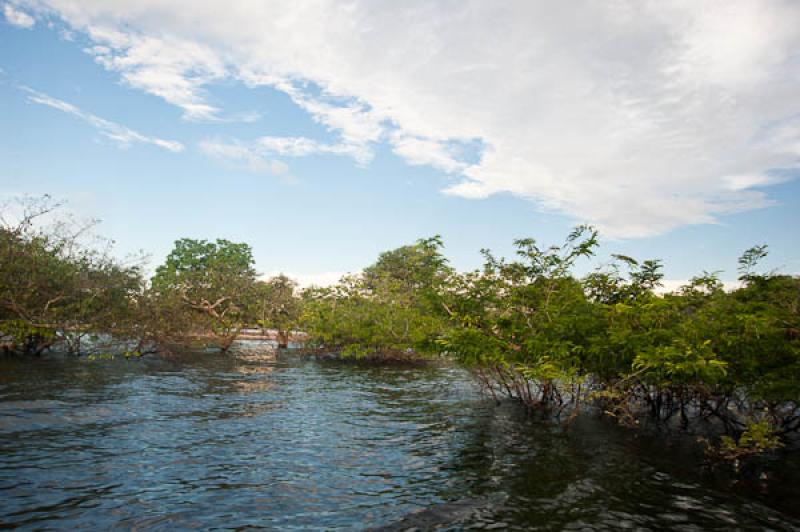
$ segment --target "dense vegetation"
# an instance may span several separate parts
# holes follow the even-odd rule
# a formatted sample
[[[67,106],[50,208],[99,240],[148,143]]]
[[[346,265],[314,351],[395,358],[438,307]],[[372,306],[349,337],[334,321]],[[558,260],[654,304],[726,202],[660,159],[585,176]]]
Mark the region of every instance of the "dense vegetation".
[[[27,202],[13,224],[5,220],[0,229],[0,345],[4,352],[31,355],[57,349],[76,354],[101,349],[137,354],[213,345],[225,352],[245,327],[275,328],[280,345],[287,345],[290,331],[299,328],[308,334],[308,348],[350,356],[392,360],[447,355],[469,368],[490,396],[518,401],[530,410],[568,419],[584,408],[593,408],[634,427],[649,424],[722,436],[712,451],[728,459],[779,447],[800,430],[800,278],[757,270],[767,251],[764,245],[747,250],[739,260],[740,288],[727,292],[715,273],[703,273],[675,292],[660,295],[661,262],[615,255],[613,263],[579,278],[572,272],[576,263],[594,255],[599,244],[595,230],[578,226],[560,246],[542,247],[533,239],[516,240],[517,256],[512,260],[499,259],[486,250],[482,269],[461,274],[450,267],[442,252],[443,243],[437,236],[381,254],[376,263],[328,288],[311,288],[300,293],[285,275],[260,282],[249,245],[227,241],[180,240],[152,278],[146,280],[141,260],[126,265],[83,241],[88,225],[40,223],[57,205],[46,199]]]
[[[377,262],[364,270],[361,274],[344,277],[338,284],[329,288],[312,288],[305,292],[301,327],[310,334],[309,344],[328,351],[333,350],[348,355],[393,358],[433,354],[443,351],[441,343],[445,333],[450,328],[450,318],[443,298],[449,282],[455,275],[440,252],[443,242],[437,237],[381,254]]]
[[[47,350],[65,351],[73,354],[119,352],[129,356],[152,352],[168,353],[174,350],[212,345],[227,351],[244,326],[275,327],[283,344],[299,312],[291,281],[282,276],[264,281],[258,280],[250,246],[225,240],[211,242],[181,238],[150,281],[145,276],[144,261],[140,256],[125,264],[112,257],[107,246],[100,249],[89,237],[94,223],[77,223],[65,217],[52,218],[60,205],[45,197],[21,201],[15,217],[8,207],[3,212],[0,227],[0,351],[13,354],[38,355]]]
[[[739,261],[741,288],[726,292],[716,274],[703,273],[676,292],[660,295],[661,262],[617,256],[612,264],[579,279],[571,273],[576,261],[593,256],[598,245],[596,232],[590,227],[577,227],[562,246],[542,248],[532,239],[518,240],[516,261],[501,260],[484,250],[485,264],[478,272],[454,273],[441,253],[442,243],[437,237],[382,254],[376,264],[330,288],[308,292],[302,321],[312,343],[354,355],[449,354],[472,370],[489,395],[519,401],[532,411],[573,415],[588,404],[632,427],[648,423],[711,434],[725,434],[713,452],[730,457],[777,448],[800,427],[800,278],[756,271],[758,260],[766,255],[766,246],[748,249]]]

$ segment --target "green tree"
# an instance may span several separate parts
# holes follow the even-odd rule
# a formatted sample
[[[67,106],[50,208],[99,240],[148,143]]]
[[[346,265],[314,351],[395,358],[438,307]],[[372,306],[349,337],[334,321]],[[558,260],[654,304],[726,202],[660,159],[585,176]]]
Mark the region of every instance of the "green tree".
[[[438,353],[443,349],[439,341],[447,325],[448,319],[442,295],[442,288],[453,273],[441,252],[442,240],[437,236],[381,254],[375,264],[368,266],[361,275],[344,277],[335,287],[307,290],[304,294],[303,328],[309,335],[309,343],[318,347],[340,352],[346,355],[400,358]]]
[[[458,359],[474,369],[481,382],[493,396],[504,395],[521,402],[531,408],[561,409],[568,404],[579,405],[585,394],[585,362],[586,346],[595,330],[597,320],[580,284],[571,274],[570,269],[578,259],[591,256],[597,245],[597,233],[589,226],[579,226],[570,234],[563,245],[540,248],[534,239],[516,240],[517,260],[509,262],[496,258],[487,251],[483,251],[486,260],[483,270],[458,276],[450,286],[447,304],[456,326],[449,330],[443,343]]]
[[[171,299],[175,293],[183,304],[183,308],[193,318],[186,321],[191,323],[191,329],[186,331],[189,335],[213,335],[223,352],[228,350],[247,320],[246,305],[256,283],[256,275],[251,248],[246,244],[219,239],[214,242],[184,238],[177,241],[164,264],[158,267],[152,281],[153,290],[163,299]]]
[[[288,347],[291,331],[297,327],[301,311],[301,301],[296,292],[297,284],[285,275],[281,274],[264,281],[256,282],[252,297],[251,312],[261,328],[274,328],[277,333],[278,348],[284,348]]]
[[[142,281],[139,261],[131,265],[124,265],[113,259],[106,250],[98,250],[84,243],[84,239],[95,225],[94,221],[79,223],[57,212],[62,205],[45,196],[41,198],[28,198],[0,211],[0,342],[4,351],[38,356],[47,349],[62,349],[75,354],[100,345],[99,338],[105,336],[104,345],[111,342],[119,327],[128,317],[134,300],[141,287]],[[9,210],[17,210],[17,217],[11,216]],[[83,341],[87,337],[93,338],[91,344]]]

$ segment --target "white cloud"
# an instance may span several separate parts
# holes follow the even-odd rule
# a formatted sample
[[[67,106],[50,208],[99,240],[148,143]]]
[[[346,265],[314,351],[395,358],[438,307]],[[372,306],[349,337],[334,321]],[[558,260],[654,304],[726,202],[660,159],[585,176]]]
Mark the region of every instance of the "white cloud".
[[[263,149],[282,155],[296,157],[306,156],[320,152],[320,145],[314,140],[302,137],[262,137],[257,142]]]
[[[762,174],[741,174],[739,175],[724,176],[723,180],[727,188],[733,191],[742,191],[750,188],[761,187],[783,181],[784,179],[778,176],[770,176]]]
[[[5,4],[3,7],[3,15],[8,23],[21,28],[30,29],[35,25],[35,19],[28,14],[15,8],[9,4]]]
[[[123,80],[132,86],[149,92],[182,109],[186,118],[192,120],[212,120],[218,118],[219,109],[207,103],[202,86],[225,76],[225,66],[212,49],[196,42],[171,36],[152,36],[120,32],[102,27],[88,27],[90,36],[97,42],[107,43],[87,50],[101,65],[110,70],[119,72]]]
[[[458,161],[457,157],[445,143],[434,140],[404,135],[395,135],[391,141],[394,153],[405,159],[409,163],[415,165],[429,165],[449,173],[463,172],[467,167],[465,163]]]
[[[200,149],[206,154],[219,159],[233,161],[244,165],[245,168],[254,172],[263,172],[270,173],[277,176],[283,176],[291,180],[293,179],[288,175],[289,169],[287,164],[279,160],[271,159],[267,158],[263,152],[252,146],[249,146],[237,141],[232,141],[228,142],[217,140],[204,140],[199,145]]]
[[[383,118],[359,102],[346,102],[332,103],[325,100],[332,99],[330,94],[315,98],[308,95],[291,83],[283,82],[273,83],[269,79],[267,83],[272,84],[289,95],[295,103],[310,114],[314,120],[324,125],[331,131],[338,133],[341,137],[341,142],[328,146],[327,152],[344,154],[352,157],[361,164],[366,164],[372,160],[374,154],[369,145],[380,140],[384,133],[384,129],[381,124]]]
[[[80,109],[72,104],[26,87],[21,88],[28,93],[28,100],[33,103],[47,106],[69,114],[82,120],[93,126],[104,136],[115,142],[124,149],[133,143],[151,144],[172,152],[180,152],[185,148],[180,142],[144,135],[120,124],[104,119]]]
[[[364,153],[364,147],[342,143],[328,144],[304,137],[286,137],[264,136],[248,142],[237,139],[225,141],[214,139],[202,141],[199,146],[204,153],[219,159],[236,161],[243,164],[248,170],[258,172],[270,172],[276,175],[288,174],[288,167],[285,163],[275,160],[272,156],[295,157],[301,157],[318,154],[331,154],[351,157],[361,164],[365,164],[370,157],[372,153]]]
[[[300,157],[318,154],[329,154],[349,156],[361,164],[367,164],[372,159],[372,151],[364,144],[352,144],[345,142],[330,144],[303,137],[287,137],[265,136],[255,140],[255,148],[267,152],[290,157]]]
[[[338,1],[252,3],[242,0],[220,3],[183,0],[29,0],[28,8],[63,18],[74,30],[86,33],[100,49],[89,50],[107,69],[118,72],[124,81],[182,108],[188,118],[214,119],[221,112],[208,98],[213,82],[234,79],[253,87],[267,85],[282,91],[340,140],[329,145],[367,165],[377,144],[386,143],[409,163],[430,165],[459,178],[446,192],[474,199],[508,191],[541,207],[596,224],[608,236],[629,237],[653,235],[687,224],[714,222],[719,215],[771,204],[762,187],[775,182],[771,169],[797,169],[800,150],[800,32],[800,3],[775,1],[733,0],[699,4],[688,0],[544,3],[524,1],[403,2],[355,0],[344,6]],[[449,147],[477,139],[484,149],[477,160],[467,160]]]

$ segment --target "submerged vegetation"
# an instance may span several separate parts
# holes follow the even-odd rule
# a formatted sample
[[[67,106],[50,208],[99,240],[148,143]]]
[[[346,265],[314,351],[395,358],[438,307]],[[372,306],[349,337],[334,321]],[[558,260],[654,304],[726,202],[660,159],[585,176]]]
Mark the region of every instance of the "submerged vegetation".
[[[288,338],[288,331],[298,311],[291,281],[281,276],[263,282],[257,278],[251,249],[248,245],[222,240],[208,242],[203,240],[181,239],[151,279],[146,278],[143,257],[136,257],[124,263],[112,257],[108,245],[99,248],[90,236],[94,222],[78,223],[64,217],[51,218],[60,205],[46,197],[21,201],[15,216],[6,207],[0,228],[0,350],[6,354],[39,355],[48,350],[97,355],[114,351],[132,356],[148,353],[168,353],[177,349],[198,348],[212,345],[226,351],[245,326],[276,327],[280,338]]]
[[[777,448],[800,428],[800,278],[772,273],[757,273],[758,261],[766,255],[765,245],[746,250],[739,262],[741,287],[727,292],[716,274],[704,273],[673,293],[658,294],[662,277],[660,261],[616,256],[611,264],[579,279],[571,271],[578,260],[593,256],[599,241],[592,227],[577,227],[561,246],[542,248],[532,239],[516,240],[517,260],[505,261],[484,250],[485,264],[481,270],[459,274],[448,267],[438,239],[425,240],[384,254],[360,276],[345,278],[339,285],[307,294],[303,321],[312,341],[355,354],[391,352],[446,353],[470,368],[491,397],[516,400],[531,410],[558,416],[575,414],[587,404],[629,426],[654,425],[723,436],[715,452],[720,456],[734,458]]]
[[[767,253],[765,245],[749,249],[739,259],[740,288],[728,291],[715,273],[703,273],[675,292],[660,294],[662,262],[617,255],[612,263],[580,278],[573,273],[577,262],[595,255],[599,237],[592,227],[578,226],[560,246],[542,247],[533,239],[516,240],[517,257],[506,261],[485,250],[483,268],[460,274],[448,265],[439,236],[381,254],[373,265],[331,287],[300,290],[284,275],[260,282],[249,245],[227,241],[180,240],[152,278],[146,280],[142,260],[125,264],[81,242],[87,225],[39,223],[57,206],[47,199],[27,202],[14,224],[5,220],[0,231],[0,343],[4,352],[31,355],[57,349],[76,354],[116,349],[131,356],[213,344],[225,352],[245,327],[274,328],[279,344],[286,346],[292,329],[305,331],[309,348],[358,358],[399,359],[448,355],[470,369],[489,396],[517,401],[528,409],[567,420],[585,408],[595,409],[629,426],[650,425],[719,436],[711,453],[730,460],[779,448],[800,431],[800,278],[759,270],[758,263]]]

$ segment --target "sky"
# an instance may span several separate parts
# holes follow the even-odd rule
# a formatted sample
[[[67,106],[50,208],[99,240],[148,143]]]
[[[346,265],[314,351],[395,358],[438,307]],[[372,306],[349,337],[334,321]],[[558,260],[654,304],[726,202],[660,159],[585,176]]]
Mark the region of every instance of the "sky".
[[[463,271],[481,266],[481,248],[511,257],[514,239],[532,237],[545,245],[560,243],[574,225],[587,222],[599,229],[603,244],[597,259],[578,268],[585,272],[606,262],[612,253],[663,259],[668,282],[677,284],[705,271],[720,271],[724,280],[736,279],[736,257],[756,243],[770,246],[764,268],[800,273],[800,57],[800,2],[786,0],[541,2],[342,0],[275,1],[233,0],[0,0],[0,199],[49,193],[80,217],[102,219],[98,232],[114,240],[120,257],[145,249],[153,267],[162,261],[177,238],[223,238],[250,243],[262,274],[287,273],[306,283],[326,284],[372,263],[380,252],[439,233],[453,266]]]

